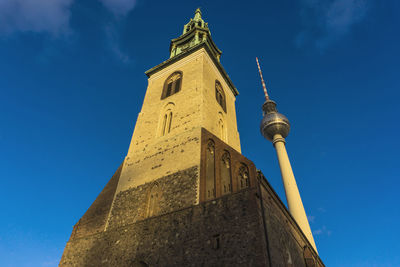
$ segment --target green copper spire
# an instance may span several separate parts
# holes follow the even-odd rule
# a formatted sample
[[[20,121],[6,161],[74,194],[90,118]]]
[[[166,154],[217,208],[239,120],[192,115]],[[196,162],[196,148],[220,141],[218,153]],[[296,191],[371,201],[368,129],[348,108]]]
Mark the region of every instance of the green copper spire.
[[[219,61],[222,53],[217,47],[211,38],[211,34],[207,24],[202,18],[202,14],[200,8],[197,8],[195,12],[194,18],[190,19],[188,23],[184,25],[183,32],[181,36],[172,40],[171,39],[170,52],[170,59],[182,53],[190,50],[204,43],[206,45],[207,45],[212,55]]]
[[[197,21],[202,20],[201,17],[201,12],[200,8],[197,8],[195,12],[195,16],[193,20]]]

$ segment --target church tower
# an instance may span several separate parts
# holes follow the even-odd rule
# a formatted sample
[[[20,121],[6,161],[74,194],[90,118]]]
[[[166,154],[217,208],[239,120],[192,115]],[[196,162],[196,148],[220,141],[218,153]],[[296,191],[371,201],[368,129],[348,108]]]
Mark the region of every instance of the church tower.
[[[201,128],[205,129],[219,138],[236,150],[240,152],[240,143],[236,120],[235,101],[238,92],[219,61],[221,52],[214,43],[207,23],[202,19],[200,9],[197,9],[194,17],[184,26],[183,35],[171,41],[169,59],[146,72],[148,78],[148,86],[141,111],[138,117],[128,153],[124,163],[118,188],[118,192],[152,181],[160,177],[191,167],[200,165],[199,141]]]
[[[198,8],[194,16],[183,28],[182,35],[170,42],[169,59],[147,71],[148,85],[141,110],[138,116],[127,155],[121,165],[91,206],[76,224],[62,256],[60,266],[324,266],[313,247],[261,172],[257,170],[252,162],[242,155],[236,119],[235,101],[238,91],[220,63],[221,53],[212,39],[208,24],[203,20],[201,12]]]

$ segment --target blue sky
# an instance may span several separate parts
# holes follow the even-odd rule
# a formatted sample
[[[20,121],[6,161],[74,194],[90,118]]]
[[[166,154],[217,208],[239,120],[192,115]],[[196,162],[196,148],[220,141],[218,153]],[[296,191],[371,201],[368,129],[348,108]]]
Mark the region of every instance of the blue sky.
[[[229,5],[223,1],[67,0],[1,0],[0,6],[0,172],[2,184],[0,188],[0,266],[57,266],[73,226],[94,200],[126,155],[137,115],[140,110],[147,84],[144,72],[168,58],[169,41],[181,34],[183,26],[200,6],[217,45],[223,52],[221,61],[240,93],[236,105],[243,154],[250,159],[261,169],[281,198],[286,201],[276,157],[272,145],[259,134],[263,94],[255,60],[258,55],[271,98],[278,102],[278,109],[289,118],[293,127],[287,141],[287,148],[320,255],[327,266],[400,266],[399,221],[399,134],[400,42],[399,27],[400,1],[367,0],[231,1]]]

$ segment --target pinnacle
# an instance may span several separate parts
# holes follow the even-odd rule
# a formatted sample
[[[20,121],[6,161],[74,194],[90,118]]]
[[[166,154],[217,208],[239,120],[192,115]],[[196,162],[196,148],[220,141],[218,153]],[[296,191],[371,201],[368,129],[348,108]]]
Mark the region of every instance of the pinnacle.
[[[197,8],[195,12],[194,20],[201,20],[201,12],[200,8]]]

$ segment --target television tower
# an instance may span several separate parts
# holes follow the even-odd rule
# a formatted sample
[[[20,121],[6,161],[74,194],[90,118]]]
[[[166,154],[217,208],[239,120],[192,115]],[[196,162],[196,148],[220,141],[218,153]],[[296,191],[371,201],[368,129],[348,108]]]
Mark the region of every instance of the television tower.
[[[301,229],[316,252],[318,253],[304,208],[296,182],[288,156],[285,146],[285,139],[288,135],[290,130],[290,124],[286,116],[278,112],[276,108],[276,103],[269,98],[257,56],[256,59],[266,100],[262,107],[264,116],[261,122],[260,129],[262,134],[267,140],[271,141],[276,150],[287,200],[289,211]]]

